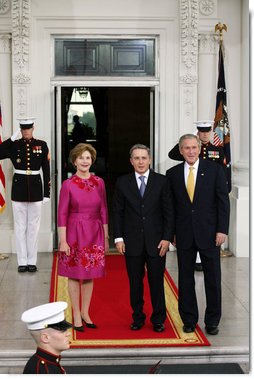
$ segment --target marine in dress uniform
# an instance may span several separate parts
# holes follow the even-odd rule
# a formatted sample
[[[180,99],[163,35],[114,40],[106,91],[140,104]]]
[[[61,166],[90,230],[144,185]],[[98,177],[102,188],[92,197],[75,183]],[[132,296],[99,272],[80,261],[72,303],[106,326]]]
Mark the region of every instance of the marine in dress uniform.
[[[14,172],[11,195],[13,211],[16,246],[18,265],[18,271],[23,272],[27,271],[34,272],[37,270],[36,264],[37,260],[37,245],[41,214],[42,203],[49,201],[50,193],[50,177],[49,150],[46,142],[33,138],[34,122],[33,118],[27,119],[19,119],[20,128],[16,131],[12,137],[3,142],[0,146],[0,159],[10,158],[14,168]],[[40,173],[40,169],[42,169],[43,179],[43,183]],[[16,139],[21,131],[22,138]]]
[[[225,158],[223,149],[221,147],[213,145],[210,141],[211,137],[211,133],[213,124],[213,121],[209,120],[205,120],[203,121],[199,121],[195,122],[197,129],[197,134],[201,142],[201,149],[199,157],[204,160],[208,160],[212,161],[221,165],[226,176],[226,167],[224,163],[224,158]],[[179,144],[176,144],[168,153],[169,158],[180,161],[184,160],[182,155],[179,149]],[[195,271],[203,271],[200,257],[198,252],[195,267]]]
[[[60,365],[61,356],[61,352],[70,348],[69,340],[70,332],[67,330],[73,326],[65,320],[64,311],[67,307],[67,302],[54,302],[52,303],[44,304],[30,309],[24,312],[21,317],[21,320],[26,323],[27,327],[38,345],[35,353],[27,362],[24,369],[23,374],[66,374],[65,369]]]

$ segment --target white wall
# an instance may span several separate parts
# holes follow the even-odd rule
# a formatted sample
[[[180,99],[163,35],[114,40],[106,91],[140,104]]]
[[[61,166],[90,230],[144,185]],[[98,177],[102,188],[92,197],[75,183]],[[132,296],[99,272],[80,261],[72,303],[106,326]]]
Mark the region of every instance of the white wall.
[[[31,17],[29,61],[27,70],[32,80],[26,85],[27,93],[27,111],[37,118],[35,135],[47,141],[53,153],[54,143],[52,138],[53,116],[52,85],[57,83],[52,79],[53,55],[53,36],[57,34],[88,35],[148,35],[152,34],[159,36],[159,72],[158,83],[154,83],[159,99],[157,117],[157,169],[163,173],[174,163],[167,158],[168,152],[182,133],[194,131],[192,123],[197,116],[198,95],[196,86],[187,85],[181,87],[180,78],[183,66],[181,52],[181,24],[180,15],[181,5],[185,1],[175,0],[111,0],[107,1],[95,0],[45,0],[41,1],[31,0]],[[224,37],[226,52],[225,61],[225,71],[228,94],[228,109],[231,132],[232,160],[234,164],[243,158],[244,145],[240,147],[240,140],[248,141],[248,125],[243,125],[242,120],[247,124],[248,105],[242,101],[244,88],[241,84],[242,79],[247,79],[246,68],[241,60],[243,53],[243,46],[247,45],[241,31],[248,15],[242,15],[243,4],[248,0],[209,0],[214,6],[214,13],[209,16],[199,15],[199,30],[213,33],[215,23],[220,22],[227,24],[228,31],[224,33]],[[40,234],[40,250],[49,251],[53,248],[47,241],[52,237],[52,214],[50,205],[46,205],[43,209],[42,222]],[[242,226],[248,223],[239,215],[239,207],[242,199],[245,209],[248,202],[248,197],[245,190],[241,191],[236,190],[233,202],[233,214],[237,216]],[[230,242],[234,253],[239,254],[239,248],[236,241],[243,240],[240,226],[233,217],[231,222],[232,238]],[[8,199],[8,209],[0,218],[0,231],[5,229],[6,235],[12,234],[12,223],[10,199]],[[0,33],[12,30],[11,12],[0,16]],[[18,106],[16,99],[16,85],[13,85],[13,115],[8,111],[7,120],[11,120],[11,116],[15,119]],[[209,118],[215,105],[215,94],[213,89],[209,92],[210,100]],[[6,237],[5,244],[6,252],[10,252],[12,248]],[[6,138],[14,127],[8,124],[8,132],[3,132]],[[9,164],[8,181],[11,182],[11,168]],[[13,74],[17,73],[17,68],[14,64]],[[243,249],[248,255],[248,246]],[[189,106],[191,117],[187,116]],[[210,78],[209,82],[211,87],[213,79]],[[205,87],[205,76],[202,80]]]

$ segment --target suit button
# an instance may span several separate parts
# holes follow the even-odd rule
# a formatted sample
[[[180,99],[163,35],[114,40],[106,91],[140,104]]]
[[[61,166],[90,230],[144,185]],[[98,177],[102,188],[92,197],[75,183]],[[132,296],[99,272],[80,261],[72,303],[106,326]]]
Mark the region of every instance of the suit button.
[[[144,208],[144,204],[142,204],[141,207]]]
[[[196,211],[192,209],[192,213],[194,213]]]
[[[147,218],[143,217],[141,218],[144,220]]]
[[[141,229],[141,233],[145,232],[143,231],[145,230]]]

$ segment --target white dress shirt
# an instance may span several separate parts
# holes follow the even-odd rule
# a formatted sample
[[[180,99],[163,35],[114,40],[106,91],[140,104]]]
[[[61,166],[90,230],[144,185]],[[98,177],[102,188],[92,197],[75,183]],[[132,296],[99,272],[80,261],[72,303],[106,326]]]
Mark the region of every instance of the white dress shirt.
[[[184,167],[184,174],[185,184],[187,188],[187,183],[189,172],[190,172],[189,167],[191,167],[185,160]],[[193,167],[194,180],[194,184],[196,185],[196,181],[197,173],[199,165],[199,158],[192,167]]]

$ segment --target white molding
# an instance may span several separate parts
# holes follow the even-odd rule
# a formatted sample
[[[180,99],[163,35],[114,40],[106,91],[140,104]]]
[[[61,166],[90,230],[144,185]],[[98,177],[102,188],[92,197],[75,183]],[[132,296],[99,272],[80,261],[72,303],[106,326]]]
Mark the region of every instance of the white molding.
[[[9,12],[11,8],[11,0],[0,0],[0,15],[3,15]]]
[[[217,35],[214,33],[199,33],[198,39],[199,41],[199,54],[209,54],[217,55],[218,51],[218,35]]]
[[[17,62],[19,68],[22,69],[28,64],[29,60],[29,48],[30,26],[30,0],[13,0],[12,5],[12,16],[13,38],[13,58],[15,62]]]
[[[4,53],[11,54],[11,34],[7,33],[9,34],[3,33],[2,35],[0,32],[0,53]]]
[[[200,0],[199,3],[199,8],[200,14],[202,14],[204,16],[209,16],[213,14],[215,12],[216,8],[214,0]]]
[[[198,0],[181,0],[181,52],[182,60],[186,67],[190,68],[197,63],[198,47]]]

